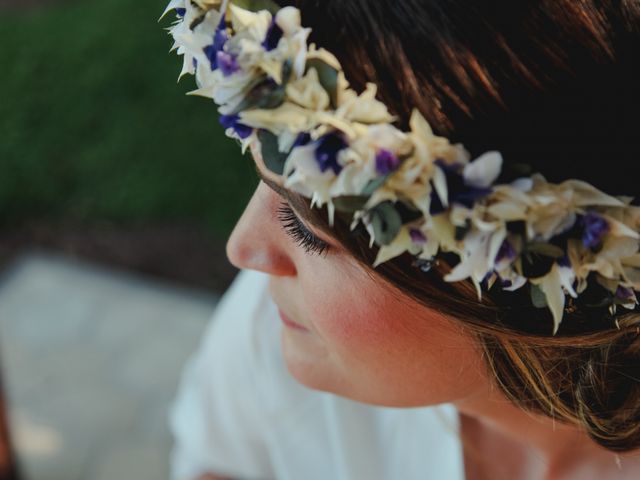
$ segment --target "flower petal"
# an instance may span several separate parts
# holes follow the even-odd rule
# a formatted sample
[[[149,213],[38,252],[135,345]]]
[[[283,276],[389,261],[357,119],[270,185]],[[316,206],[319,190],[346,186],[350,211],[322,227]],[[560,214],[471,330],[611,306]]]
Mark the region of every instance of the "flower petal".
[[[501,154],[495,151],[491,151],[483,154],[475,160],[465,166],[463,174],[466,185],[472,186],[478,188],[487,188],[491,186],[498,177],[501,171],[503,160]]]
[[[556,334],[563,317],[565,301],[565,294],[562,285],[562,280],[557,265],[554,265],[549,273],[545,276],[538,279],[532,279],[531,281],[534,285],[538,285],[540,289],[546,298],[548,308],[549,308],[552,314],[554,324],[553,327],[553,334]]]
[[[376,267],[408,251],[413,245],[413,243],[407,227],[403,227],[398,233],[392,242],[388,245],[382,246],[379,251],[373,266]]]

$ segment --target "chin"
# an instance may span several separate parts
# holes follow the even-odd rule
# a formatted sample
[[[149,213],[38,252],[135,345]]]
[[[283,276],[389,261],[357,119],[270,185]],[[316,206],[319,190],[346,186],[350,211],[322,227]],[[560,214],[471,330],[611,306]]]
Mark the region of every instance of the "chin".
[[[304,345],[295,336],[296,334],[291,335],[285,329],[282,334],[282,340],[281,344],[284,362],[288,371],[297,382],[311,389],[332,393],[339,395],[343,395],[338,386],[342,383],[336,368],[332,368],[329,357],[324,349],[314,345]]]

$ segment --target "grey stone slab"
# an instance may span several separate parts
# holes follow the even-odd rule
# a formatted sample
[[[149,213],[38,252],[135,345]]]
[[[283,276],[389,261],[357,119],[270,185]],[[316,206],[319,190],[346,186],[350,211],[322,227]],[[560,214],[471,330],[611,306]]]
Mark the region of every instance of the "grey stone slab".
[[[217,295],[180,288],[161,282],[42,254],[25,256],[1,275],[0,282],[0,354],[11,423],[20,460],[28,480],[167,479],[170,441],[167,425],[167,413],[186,359],[195,349],[217,300]]]
[[[121,479],[154,480],[166,478],[168,467],[168,457],[161,452],[167,447],[165,445],[151,441],[146,441],[142,439],[135,438],[118,445],[113,445],[111,449],[106,450],[101,458],[96,461],[86,476],[87,480],[108,480]]]

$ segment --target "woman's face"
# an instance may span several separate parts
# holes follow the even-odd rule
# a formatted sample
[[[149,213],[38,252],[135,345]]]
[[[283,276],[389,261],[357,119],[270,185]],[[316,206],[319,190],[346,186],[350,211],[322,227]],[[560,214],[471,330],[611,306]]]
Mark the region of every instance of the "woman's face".
[[[318,244],[313,248],[300,244],[300,232],[290,234],[295,217],[285,200],[262,181],[232,233],[227,246],[228,259],[238,268],[258,270],[270,274],[270,294],[281,312],[283,355],[288,368],[296,379],[311,388],[326,391],[367,403],[399,407],[427,405],[468,399],[480,391],[486,391],[487,380],[482,361],[474,342],[456,323],[415,302],[373,276],[331,238],[298,219],[310,233],[329,246],[324,253],[318,253]]]

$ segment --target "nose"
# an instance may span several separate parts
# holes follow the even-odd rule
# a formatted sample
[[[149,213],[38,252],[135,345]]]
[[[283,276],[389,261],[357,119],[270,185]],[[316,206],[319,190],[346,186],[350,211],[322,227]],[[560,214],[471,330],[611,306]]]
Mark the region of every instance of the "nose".
[[[255,192],[236,225],[226,245],[226,253],[231,263],[238,268],[257,270],[271,275],[286,276],[296,275],[296,269],[294,261],[287,251],[287,238],[279,223],[276,212],[280,198],[261,181]]]

